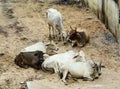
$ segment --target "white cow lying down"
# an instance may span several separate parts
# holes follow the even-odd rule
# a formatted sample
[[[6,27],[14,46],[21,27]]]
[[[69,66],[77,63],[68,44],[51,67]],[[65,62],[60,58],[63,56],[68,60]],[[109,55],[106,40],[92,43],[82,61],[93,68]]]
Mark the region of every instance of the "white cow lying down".
[[[58,49],[58,48],[53,41],[47,43],[43,42],[38,42],[25,48],[20,51],[23,52],[29,52],[38,51],[42,51],[44,53],[48,53],[48,54],[53,51],[57,51]]]
[[[72,59],[75,60],[73,58],[79,54],[71,50],[69,51],[68,51],[64,53],[57,54],[52,56],[50,56],[46,59],[45,60],[42,65],[43,70],[50,69],[54,69],[55,74],[56,73],[59,73],[59,69],[58,66],[59,68],[58,64],[59,62],[59,65],[65,64],[66,63]]]
[[[101,62],[99,65],[95,63],[91,60],[87,60],[89,61],[80,61],[78,62],[74,61],[70,61],[64,65],[60,66],[59,65],[60,73],[61,73],[63,77],[62,76],[62,81],[66,84],[67,84],[66,80],[65,80],[68,74],[69,73],[70,73],[72,77],[79,78],[83,78],[89,80],[94,80],[94,79],[99,77],[101,74]]]

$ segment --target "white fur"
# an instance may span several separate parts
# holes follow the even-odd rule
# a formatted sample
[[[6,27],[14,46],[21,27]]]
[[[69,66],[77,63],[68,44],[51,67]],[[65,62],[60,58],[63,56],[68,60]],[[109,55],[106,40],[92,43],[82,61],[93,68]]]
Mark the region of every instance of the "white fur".
[[[72,51],[66,51],[68,52],[58,54],[51,56],[50,56],[46,59],[45,60],[42,65],[43,67],[47,69],[47,68],[50,69],[48,68],[53,69],[54,69],[54,72],[57,73],[59,72],[59,68],[58,65],[61,66],[59,65],[63,65],[67,63],[68,63],[68,61],[74,60],[73,57],[79,54],[77,53],[75,53],[75,52],[71,50]]]
[[[51,8],[49,9],[48,9],[46,13],[47,17],[47,21],[49,25],[49,35],[51,35],[51,34],[50,30],[52,26],[52,33],[56,38],[57,34],[56,29],[60,32],[61,40],[64,40],[62,39],[67,37],[67,34],[64,30],[63,24],[62,21],[62,16],[60,12],[55,9]]]
[[[58,50],[58,48],[53,42],[53,41],[50,43],[49,41],[48,43],[38,42],[25,48],[21,50],[21,52],[25,52],[38,51],[43,51],[43,53],[46,53],[46,49],[48,44],[52,44],[55,46],[55,50]]]
[[[95,63],[91,60],[87,60],[85,59],[85,55],[83,51],[81,50],[80,52],[76,53],[75,52],[71,50],[72,51],[66,51],[68,52],[58,54],[51,56],[50,56],[46,59],[45,60],[42,65],[42,68],[47,69],[54,69],[54,72],[57,73],[62,73],[63,75],[62,79],[65,84],[67,84],[66,80],[65,80],[68,73],[68,72],[74,77],[78,78],[82,77],[86,78],[90,80],[93,80],[96,76],[97,78],[100,72],[101,74],[101,70],[97,71],[97,69],[96,68],[100,68],[98,64],[97,66],[96,63]],[[92,76],[90,75],[95,74]],[[96,64],[96,67],[95,66]]]
[[[85,62],[86,61],[85,57],[85,53],[81,50],[79,53],[80,59],[81,60]]]
[[[77,56],[72,59],[75,59],[77,63],[79,61],[86,62],[85,56],[85,52],[84,54],[83,50],[81,50],[79,51]]]
[[[37,43],[36,43],[25,48],[20,51],[22,52],[26,52],[35,51],[39,50],[37,51],[43,51],[45,53],[46,52],[46,48],[44,43],[43,42],[39,42]]]
[[[93,61],[89,61],[83,62],[84,61],[80,62],[81,61],[78,62],[74,61],[70,61],[65,65],[59,66],[60,68],[59,67],[61,74],[62,72],[63,76],[62,79],[65,84],[67,84],[66,80],[65,80],[68,73],[68,72],[74,77],[79,78],[83,77],[87,78],[91,80],[93,80],[93,78],[89,75],[93,74],[93,68],[92,67],[94,66],[94,62]]]

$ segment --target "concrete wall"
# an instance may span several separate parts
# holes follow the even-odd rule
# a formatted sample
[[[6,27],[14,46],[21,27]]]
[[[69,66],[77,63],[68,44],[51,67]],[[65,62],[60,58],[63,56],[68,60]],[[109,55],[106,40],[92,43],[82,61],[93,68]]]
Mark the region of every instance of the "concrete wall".
[[[116,4],[114,0],[84,0],[86,4],[87,2],[88,4],[88,6],[93,10],[100,20],[104,21],[103,22],[106,26],[116,38],[117,42],[119,42],[120,44],[120,36],[119,25],[118,18],[119,20],[118,12],[119,12],[118,8],[118,4]],[[120,1],[120,0],[118,1],[119,3]],[[120,6],[119,7],[120,9]]]
[[[120,0],[118,0],[119,5],[118,3],[119,7],[119,11],[120,9]]]

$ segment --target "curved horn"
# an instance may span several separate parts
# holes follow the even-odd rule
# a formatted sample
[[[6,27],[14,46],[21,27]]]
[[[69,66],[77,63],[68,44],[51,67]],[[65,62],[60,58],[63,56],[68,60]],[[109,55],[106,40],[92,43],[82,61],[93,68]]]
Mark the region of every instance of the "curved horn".
[[[102,64],[102,59],[99,64],[102,68],[105,68],[105,65]]]
[[[71,30],[75,30],[71,27],[73,26],[70,26]]]

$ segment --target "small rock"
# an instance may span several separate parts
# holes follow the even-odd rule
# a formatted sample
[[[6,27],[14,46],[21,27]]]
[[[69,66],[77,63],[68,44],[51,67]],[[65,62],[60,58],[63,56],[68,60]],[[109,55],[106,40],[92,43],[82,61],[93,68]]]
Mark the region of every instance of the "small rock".
[[[26,81],[27,89],[54,89],[49,86],[45,85],[40,86],[39,81],[40,80],[36,81],[38,80],[34,81],[27,81],[27,83]]]

